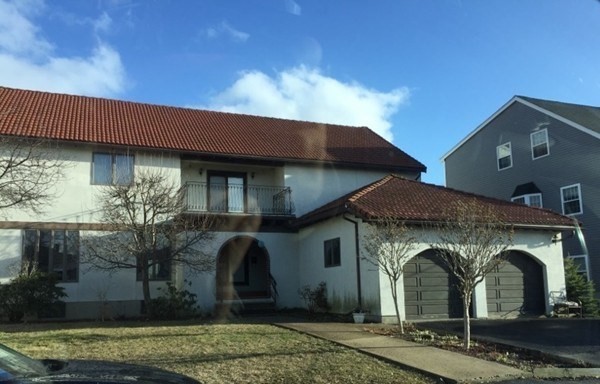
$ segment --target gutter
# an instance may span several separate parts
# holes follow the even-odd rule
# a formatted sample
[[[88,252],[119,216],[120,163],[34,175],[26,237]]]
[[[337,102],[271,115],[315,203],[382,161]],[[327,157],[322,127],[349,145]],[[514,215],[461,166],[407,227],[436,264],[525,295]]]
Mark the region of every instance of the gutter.
[[[358,304],[359,308],[362,308],[362,295],[361,278],[360,259],[359,236],[358,222],[353,220],[349,218],[344,214],[343,219],[354,224],[355,238],[356,265],[357,294],[358,300]],[[347,209],[347,206],[344,207]]]

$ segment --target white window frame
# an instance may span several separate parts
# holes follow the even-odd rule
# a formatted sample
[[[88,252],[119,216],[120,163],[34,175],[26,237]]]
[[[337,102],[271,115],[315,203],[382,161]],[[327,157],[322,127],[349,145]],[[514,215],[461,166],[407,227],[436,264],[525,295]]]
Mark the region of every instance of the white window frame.
[[[499,171],[501,171],[507,169],[512,168],[513,165],[512,150],[511,142],[506,142],[496,147],[496,162],[498,170]],[[507,157],[510,159],[510,165],[506,166],[507,167],[500,168],[500,159]],[[507,156],[500,157],[500,150],[504,148],[502,147],[508,147],[509,155]]]
[[[134,182],[135,168],[135,155],[128,153],[95,152],[92,153],[91,171],[91,185],[130,185]],[[107,174],[110,173],[110,180],[103,180],[98,178],[97,169],[100,169],[100,166],[96,164],[97,160],[100,156],[108,157],[110,160],[109,168]],[[124,158],[130,159],[131,167],[125,168],[125,172],[121,174],[122,169],[119,166],[119,160]],[[125,181],[121,181],[122,175],[125,175]]]
[[[541,130],[533,132],[530,135],[531,152],[532,156],[532,160],[534,160],[549,156],[550,152],[548,133],[547,129],[546,128]],[[543,145],[547,146],[546,147],[546,154],[539,156],[535,156],[534,147],[537,147]],[[534,136],[541,135],[539,134],[544,134],[545,140],[541,143],[534,146]]]
[[[518,199],[522,199],[524,200],[523,204],[524,204],[531,207],[536,207],[543,208],[543,204],[542,195],[541,193],[535,193],[531,194],[528,194],[512,197],[510,201],[514,202]],[[539,197],[540,204],[539,206],[533,205],[531,203],[531,199],[534,197]]]
[[[563,187],[560,188],[561,201],[562,213],[565,215],[569,216],[583,214],[583,206],[581,186],[578,182],[578,184],[574,184]],[[573,188],[576,187],[578,192],[579,210],[578,212],[574,212],[568,213],[565,212],[565,203],[572,202],[570,201],[575,201],[575,199],[567,201],[565,201],[564,191],[567,189]]]

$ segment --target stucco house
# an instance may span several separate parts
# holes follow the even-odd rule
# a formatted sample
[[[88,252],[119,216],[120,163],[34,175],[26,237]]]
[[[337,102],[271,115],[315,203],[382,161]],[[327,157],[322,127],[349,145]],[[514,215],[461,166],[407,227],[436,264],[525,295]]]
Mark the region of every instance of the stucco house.
[[[234,283],[236,304],[269,303],[280,308],[302,307],[298,288],[326,281],[332,312],[347,313],[360,304],[375,320],[390,320],[394,312],[385,277],[362,259],[361,238],[370,222],[389,215],[405,220],[429,237],[422,223],[438,219],[443,206],[454,199],[476,199],[495,208],[517,231],[508,265],[475,291],[474,316],[525,312],[539,314],[551,312],[550,292],[564,290],[560,233],[573,226],[571,219],[548,211],[486,198],[419,182],[425,166],[366,127],[352,127],[146,104],[0,87],[0,135],[6,138],[21,137],[46,139],[63,159],[67,169],[63,180],[53,186],[58,197],[37,216],[20,210],[5,209],[0,227],[0,283],[8,283],[24,259],[34,260],[48,272],[57,273],[67,294],[64,318],[97,318],[100,308],[110,306],[113,316],[138,315],[141,311],[142,289],[135,270],[123,270],[111,275],[89,269],[81,259],[80,240],[104,230],[99,224],[97,192],[105,185],[134,179],[139,170],[158,169],[169,174],[186,191],[186,215],[213,215],[223,219],[215,226],[211,249],[215,271],[193,276],[181,265],[170,266],[165,274],[154,270],[153,293],[168,280],[181,288],[185,278],[193,283],[185,288],[197,294],[200,307],[209,312],[222,302],[220,282]],[[454,317],[455,296],[449,274],[425,241],[406,267],[401,303],[408,318]],[[225,269],[231,256],[242,260],[236,270]]]
[[[600,166],[600,107],[581,105],[544,100],[521,96],[515,96],[462,140],[443,157],[446,175],[446,186],[532,206],[547,208],[568,216],[580,223],[582,228],[564,234],[562,243],[565,256],[573,258],[579,266],[580,272],[593,280],[600,282]]]

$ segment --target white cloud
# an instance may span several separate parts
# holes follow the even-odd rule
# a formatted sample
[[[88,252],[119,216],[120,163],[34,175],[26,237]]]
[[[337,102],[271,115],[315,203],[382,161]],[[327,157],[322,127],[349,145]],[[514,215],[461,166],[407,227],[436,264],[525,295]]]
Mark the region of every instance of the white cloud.
[[[208,105],[201,108],[240,113],[357,126],[367,126],[388,140],[392,140],[391,118],[402,104],[408,101],[410,91],[406,88],[399,88],[386,92],[370,89],[356,82],[343,82],[331,77],[324,75],[317,70],[301,66],[280,72],[271,77],[259,71],[250,71],[242,73],[237,81],[230,87],[213,97]]]
[[[105,12],[103,12],[99,17],[99,18],[91,21],[92,24],[96,33],[102,32],[106,33],[110,31],[110,27],[112,26],[112,20],[109,15]]]
[[[285,0],[285,3],[286,11],[294,15],[299,16],[301,15],[301,9],[300,5],[293,0]]]
[[[249,34],[238,30],[225,21],[222,21],[219,25],[207,28],[200,33],[208,39],[213,39],[222,36],[228,37],[231,40],[235,42],[244,42],[248,40],[250,36]]]
[[[27,18],[35,15],[37,11],[43,8],[43,1],[23,1],[11,2],[2,0],[0,3],[0,49],[4,51],[8,51],[16,55],[32,55],[37,56],[47,54],[53,50],[53,45],[38,35],[38,28]]]
[[[40,11],[45,9],[44,4],[41,0],[15,1],[0,0],[0,69],[0,85],[11,87],[100,96],[108,96],[118,94],[124,90],[126,81],[125,71],[118,52],[109,45],[99,40],[88,56],[62,57],[55,54],[54,45],[43,36],[41,30],[33,21]],[[111,23],[110,16],[103,14],[91,24],[94,32],[107,31]]]

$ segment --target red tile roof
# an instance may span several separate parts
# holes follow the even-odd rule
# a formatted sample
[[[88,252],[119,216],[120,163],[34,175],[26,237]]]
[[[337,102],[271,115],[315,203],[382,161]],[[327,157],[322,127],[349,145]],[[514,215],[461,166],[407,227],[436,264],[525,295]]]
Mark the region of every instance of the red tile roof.
[[[420,171],[425,171],[425,166],[367,128],[315,123],[211,111],[145,104],[125,101],[15,89],[0,87],[0,135],[13,135],[69,141],[158,149],[164,149],[218,156],[294,161],[324,162]]]
[[[444,187],[407,179],[394,175],[390,175],[371,184],[352,192],[300,217],[297,222],[300,227],[347,212],[355,215],[365,220],[374,220],[388,218],[393,218],[413,222],[432,222],[450,219],[445,214],[449,205],[456,201],[462,201],[467,202],[475,200],[479,203],[489,205],[502,221],[518,226],[542,228],[550,227],[563,228],[570,228],[574,226],[572,219],[549,210],[531,207],[502,200],[485,197]]]

